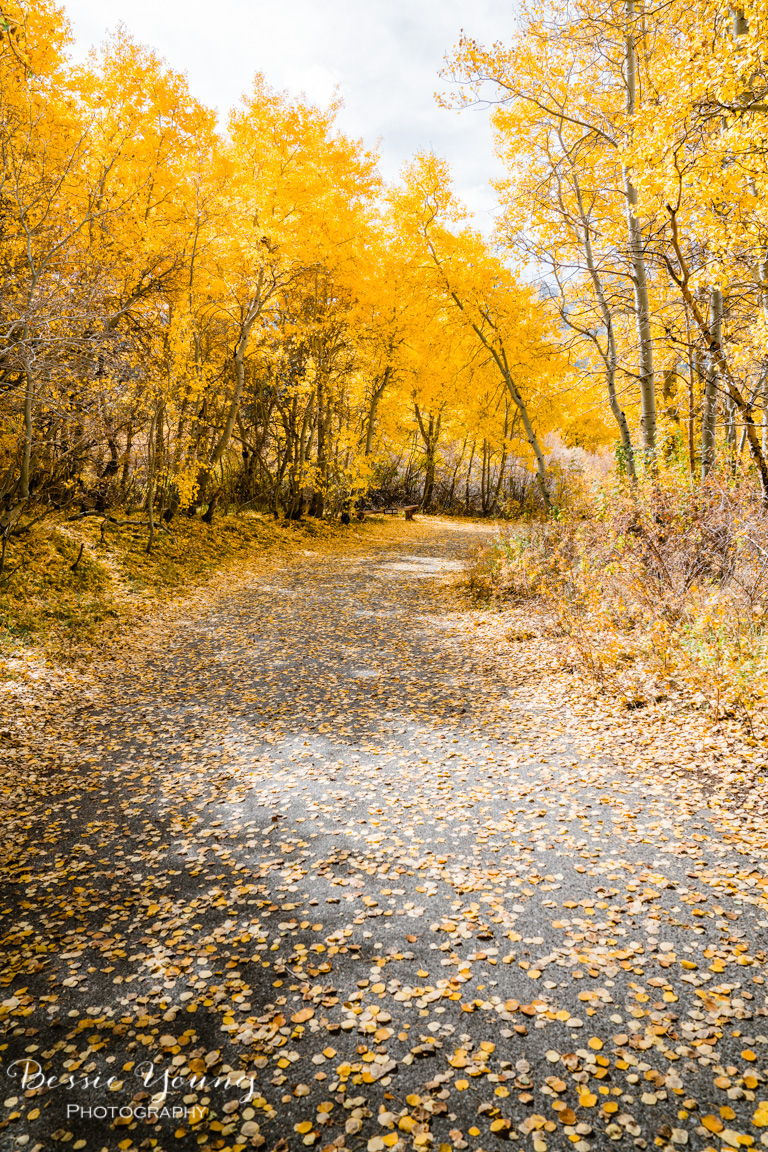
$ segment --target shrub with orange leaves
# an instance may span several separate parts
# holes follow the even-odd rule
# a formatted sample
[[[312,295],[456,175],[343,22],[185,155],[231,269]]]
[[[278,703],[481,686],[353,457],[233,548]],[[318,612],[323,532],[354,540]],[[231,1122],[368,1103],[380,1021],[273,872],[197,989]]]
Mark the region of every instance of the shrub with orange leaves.
[[[692,703],[720,715],[742,716],[749,725],[765,703],[765,674],[768,669],[768,526],[748,482],[692,487],[687,477],[671,469],[648,476],[632,487],[615,478],[593,489],[590,513],[586,513],[583,490],[576,511],[565,510],[559,520],[514,524],[476,554],[468,581],[475,596],[508,603],[535,602],[541,611],[556,619],[570,652],[591,675],[617,692],[628,708],[682,693]]]

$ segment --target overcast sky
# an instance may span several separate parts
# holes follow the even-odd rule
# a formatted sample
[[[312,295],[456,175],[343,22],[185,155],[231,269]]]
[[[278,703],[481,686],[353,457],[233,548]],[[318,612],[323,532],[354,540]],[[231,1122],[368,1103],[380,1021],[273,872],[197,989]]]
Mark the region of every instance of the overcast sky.
[[[326,104],[337,87],[345,105],[339,120],[343,130],[373,144],[380,139],[383,174],[393,180],[403,163],[418,149],[431,148],[450,161],[459,194],[476,214],[476,224],[488,228],[494,199],[487,181],[500,170],[494,158],[487,112],[477,109],[460,113],[439,109],[434,99],[444,56],[457,41],[461,29],[486,42],[509,37],[514,19],[511,0],[345,0],[184,0],[70,0],[66,4],[81,55],[122,22],[137,40],[158,50],[173,68],[187,73],[192,94],[224,115],[250,85],[254,72],[261,71],[273,86],[307,94],[314,101]]]

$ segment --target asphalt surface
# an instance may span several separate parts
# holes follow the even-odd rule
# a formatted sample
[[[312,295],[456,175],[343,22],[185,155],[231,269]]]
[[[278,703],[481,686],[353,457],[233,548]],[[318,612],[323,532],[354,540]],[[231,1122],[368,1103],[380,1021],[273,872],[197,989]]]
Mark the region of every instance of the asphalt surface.
[[[644,1147],[716,1149],[768,1143],[768,1012],[764,979],[768,933],[766,853],[738,846],[701,802],[660,769],[656,784],[614,768],[607,754],[586,758],[570,722],[509,665],[499,616],[459,605],[450,586],[477,537],[448,527],[409,545],[379,543],[349,556],[307,553],[237,585],[210,612],[189,619],[106,681],[91,708],[62,733],[61,785],[9,829],[2,900],[0,1046],[5,1082],[0,1148],[202,1148],[495,1149],[511,1142],[534,1151]]]

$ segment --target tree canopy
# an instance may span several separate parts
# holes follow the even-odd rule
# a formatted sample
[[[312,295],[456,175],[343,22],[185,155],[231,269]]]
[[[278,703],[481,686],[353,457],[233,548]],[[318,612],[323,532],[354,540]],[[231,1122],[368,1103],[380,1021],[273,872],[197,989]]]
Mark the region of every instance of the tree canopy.
[[[150,527],[182,511],[212,515],[218,501],[288,516],[335,514],[376,490],[486,513],[513,505],[514,477],[545,511],[557,501],[551,470],[552,434],[570,446],[611,448],[630,477],[666,456],[700,476],[748,457],[768,499],[768,359],[768,237],[766,215],[764,14],[679,3],[648,12],[634,1],[524,9],[514,42],[487,48],[463,38],[446,69],[450,102],[490,98],[497,145],[509,175],[499,183],[500,223],[491,238],[478,231],[455,196],[447,164],[432,154],[417,155],[392,187],[381,180],[376,153],[339,130],[337,104],[322,108],[274,88],[260,74],[224,124],[189,92],[186,79],[121,30],[79,67],[70,62],[67,18],[50,0],[4,9],[0,47],[0,134],[2,153],[0,527],[5,534],[45,508],[106,509],[119,505],[148,510]]]

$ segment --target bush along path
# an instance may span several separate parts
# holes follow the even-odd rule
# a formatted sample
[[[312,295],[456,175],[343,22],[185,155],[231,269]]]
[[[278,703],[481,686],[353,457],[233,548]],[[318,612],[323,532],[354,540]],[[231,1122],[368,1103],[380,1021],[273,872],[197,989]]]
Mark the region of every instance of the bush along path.
[[[658,732],[585,705],[544,641],[509,645],[504,617],[462,605],[454,586],[477,531],[444,524],[355,552],[281,558],[264,576],[252,575],[110,672],[55,736],[59,759],[34,764],[37,783],[3,823],[4,854],[10,878],[2,887],[2,1148],[159,1149],[496,1149],[509,1142],[533,1152],[619,1148],[725,1149],[768,1145],[768,1012],[764,979],[768,929],[768,869],[758,770],[706,769],[713,749],[671,722],[666,745]]]

